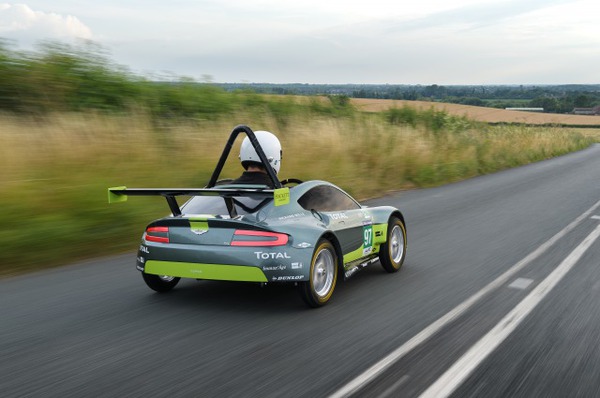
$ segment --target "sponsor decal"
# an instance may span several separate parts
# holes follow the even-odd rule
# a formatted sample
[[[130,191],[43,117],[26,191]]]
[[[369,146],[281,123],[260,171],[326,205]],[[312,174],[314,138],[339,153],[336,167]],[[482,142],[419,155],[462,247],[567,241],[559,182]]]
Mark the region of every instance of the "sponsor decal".
[[[144,271],[145,267],[145,258],[142,256],[137,256],[136,269],[139,271]]]
[[[348,219],[348,216],[344,213],[334,213],[330,214],[331,219],[336,220],[344,219]]]
[[[361,269],[375,262],[379,261],[379,260],[376,256],[375,258],[365,261],[356,266],[352,267],[354,268],[348,269],[345,273],[345,277],[348,278],[353,275]]]
[[[140,252],[148,254],[150,253],[148,247],[144,245],[140,245],[139,250]]]
[[[253,253],[255,254],[257,259],[261,259],[265,260],[270,259],[288,259],[292,258],[286,253],[288,252],[276,252],[278,253],[272,252],[264,252],[258,251]]]
[[[196,218],[191,218],[190,221],[190,228],[193,233],[199,235],[201,235],[209,231],[208,221],[205,218],[204,220]]]
[[[272,281],[289,281],[300,280],[304,277],[301,275],[293,275],[289,276],[276,276],[272,277]]]
[[[264,272],[265,271],[276,271],[285,270],[287,267],[284,265],[279,265],[277,266],[267,266],[262,268]]]
[[[312,246],[310,243],[306,242],[301,242],[303,243],[300,243],[296,245],[295,246],[295,247],[300,248],[308,248]]]
[[[303,263],[299,262],[292,262],[291,265],[291,269],[302,269],[303,267]]]
[[[280,188],[274,190],[274,205],[276,206],[280,206],[289,204],[290,200],[290,193],[289,188]]]
[[[302,212],[300,213],[296,213],[283,216],[279,217],[278,216],[278,220],[284,220],[293,218],[302,217],[306,215],[307,214]]]
[[[360,268],[363,268],[375,262],[379,261],[378,257],[375,257],[375,258],[368,260],[360,264],[359,265]]]

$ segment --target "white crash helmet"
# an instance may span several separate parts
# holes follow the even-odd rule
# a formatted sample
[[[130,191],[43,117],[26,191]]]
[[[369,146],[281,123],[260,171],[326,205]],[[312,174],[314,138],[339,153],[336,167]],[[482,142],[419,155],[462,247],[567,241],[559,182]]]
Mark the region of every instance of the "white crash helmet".
[[[264,152],[268,161],[277,174],[278,173],[281,165],[282,151],[280,142],[275,135],[267,131],[255,131],[254,133]],[[241,145],[240,152],[240,159],[243,167],[247,169],[249,165],[248,162],[262,164],[262,163],[258,155],[249,138],[246,136]]]

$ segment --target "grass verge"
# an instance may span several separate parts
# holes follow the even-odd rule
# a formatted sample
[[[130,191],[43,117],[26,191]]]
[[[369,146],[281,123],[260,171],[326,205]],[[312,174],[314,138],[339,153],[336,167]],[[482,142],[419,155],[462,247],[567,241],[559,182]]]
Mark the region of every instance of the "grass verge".
[[[144,113],[110,116],[93,113],[63,113],[41,117],[0,115],[0,166],[3,171],[0,181],[0,218],[5,226],[0,232],[0,277],[68,263],[80,259],[135,250],[142,230],[147,222],[169,212],[165,202],[157,198],[137,198],[126,204],[108,206],[106,187],[121,185],[134,187],[203,186],[208,180],[231,130],[236,124],[246,124],[253,128],[274,131],[280,138],[284,148],[281,178],[324,179],[337,184],[359,199],[376,196],[388,191],[437,185],[542,160],[584,148],[598,140],[599,133],[588,130],[584,135],[572,129],[507,126],[489,126],[435,111],[416,111],[408,109],[381,113],[361,113],[345,108],[328,115],[314,101],[303,114],[290,111],[290,103],[274,102],[263,112],[249,114],[241,109],[212,120],[186,119],[156,119]],[[241,168],[233,155],[222,176],[237,177]]]

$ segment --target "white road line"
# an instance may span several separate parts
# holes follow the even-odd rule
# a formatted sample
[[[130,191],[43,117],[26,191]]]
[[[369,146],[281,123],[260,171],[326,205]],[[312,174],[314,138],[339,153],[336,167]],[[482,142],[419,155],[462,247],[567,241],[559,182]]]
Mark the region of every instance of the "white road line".
[[[378,398],[386,398],[390,396],[398,396],[397,391],[401,385],[407,382],[410,378],[408,375],[404,375],[396,382],[390,387],[383,392]]]
[[[330,398],[341,398],[346,397],[358,391],[364,386],[419,345],[427,340],[452,321],[460,316],[474,305],[482,298],[490,292],[505,284],[513,275],[520,271],[532,261],[537,258],[577,226],[584,220],[588,218],[593,211],[600,206],[600,199],[590,208],[568,225],[524,258],[472,296],[428,326],[412,338],[370,367],[330,396]]]
[[[525,278],[518,278],[512,282],[508,287],[511,288],[522,290],[526,289],[528,287],[533,283],[533,279]]]
[[[454,392],[485,358],[503,342],[556,285],[574,266],[585,252],[595,241],[600,235],[600,226],[598,226],[572,253],[551,273],[524,299],[466,353],[420,396],[420,398],[438,398],[447,397]]]
[[[591,217],[593,219],[600,220],[600,216],[596,215],[595,215]]]

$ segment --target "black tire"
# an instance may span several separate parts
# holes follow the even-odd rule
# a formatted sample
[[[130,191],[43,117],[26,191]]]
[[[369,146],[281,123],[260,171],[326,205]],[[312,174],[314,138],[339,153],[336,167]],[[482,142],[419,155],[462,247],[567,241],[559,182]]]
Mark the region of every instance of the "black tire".
[[[334,247],[331,242],[325,239],[321,239],[318,243],[312,257],[310,269],[310,280],[302,282],[299,285],[302,298],[308,306],[315,308],[323,306],[328,302],[332,295],[337,281],[338,271],[338,258]]]
[[[149,274],[142,272],[142,276],[144,280],[148,287],[157,292],[163,293],[169,291],[175,287],[179,283],[180,279],[179,277],[163,276]]]
[[[380,248],[379,257],[382,266],[387,272],[392,273],[399,271],[402,266],[406,256],[407,242],[407,237],[406,228],[402,220],[395,216],[392,216],[388,222],[387,235],[386,243],[382,244]]]

